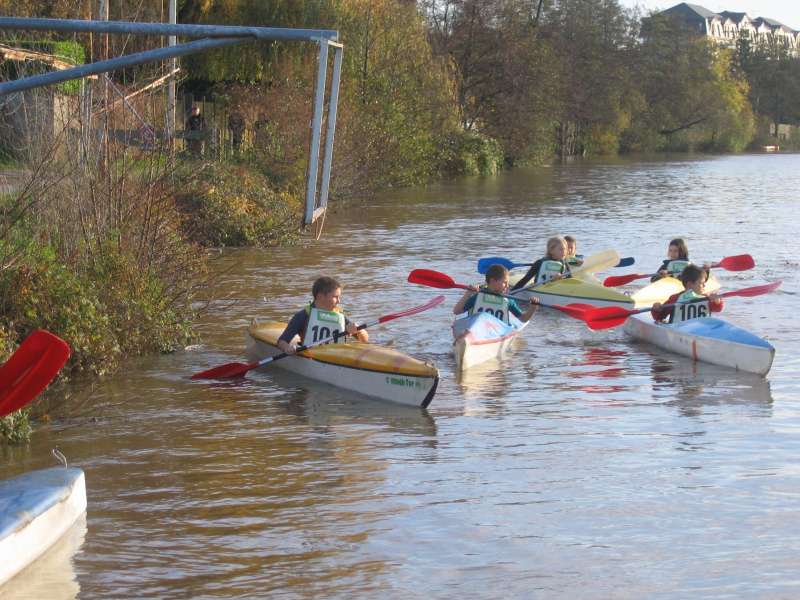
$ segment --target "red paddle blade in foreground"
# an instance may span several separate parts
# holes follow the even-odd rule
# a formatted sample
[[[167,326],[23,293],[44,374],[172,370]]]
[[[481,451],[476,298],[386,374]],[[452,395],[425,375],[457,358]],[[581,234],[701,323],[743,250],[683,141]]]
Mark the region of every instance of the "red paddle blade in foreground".
[[[250,370],[257,367],[258,363],[246,363],[236,362],[229,363],[191,375],[191,379],[220,379],[235,378],[243,376]]]
[[[69,358],[71,349],[66,342],[49,332],[38,329],[28,336],[7,362],[0,367],[0,417],[20,409],[40,394],[51,382]]]

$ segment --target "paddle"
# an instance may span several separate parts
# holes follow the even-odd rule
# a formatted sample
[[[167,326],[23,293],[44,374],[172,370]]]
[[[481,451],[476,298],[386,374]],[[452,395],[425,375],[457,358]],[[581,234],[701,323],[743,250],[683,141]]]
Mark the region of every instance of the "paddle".
[[[40,394],[52,381],[70,356],[70,346],[58,337],[44,330],[36,330],[27,337],[6,363],[0,366],[0,417],[5,416],[23,407]]]
[[[535,263],[516,263],[504,257],[486,257],[478,260],[478,273],[485,274],[493,264],[499,264],[510,270],[519,267],[530,267]],[[636,260],[632,257],[621,258],[613,267],[625,267],[633,265]],[[576,267],[576,271],[583,268],[586,263],[585,262],[580,267]]]
[[[633,257],[624,257],[626,258],[621,258],[619,262],[613,267],[617,268],[631,266],[635,263],[635,258]]]
[[[461,289],[470,290],[472,287],[466,284],[457,283],[447,274],[432,270],[426,269],[415,269],[410,272],[408,278],[409,282],[439,289]],[[575,306],[545,305],[539,305],[560,311],[580,319],[583,309]],[[485,292],[497,296],[512,299],[516,301],[530,303],[532,300],[524,300],[510,295],[491,292]]]
[[[576,312],[573,316],[584,321],[592,330],[598,330],[612,328],[622,324],[630,316],[651,311],[651,308],[646,308],[631,310],[620,307],[602,307],[604,308],[586,309],[582,313]],[[731,297],[735,296],[746,297],[752,297],[770,293],[779,287],[783,281],[779,280],[771,283],[717,294],[721,297]],[[663,304],[662,307],[673,307],[681,303]]]
[[[229,363],[194,374],[190,379],[219,379],[239,377],[251,370],[274,362],[291,355],[282,353],[275,356],[269,357],[256,362],[248,363]],[[358,331],[399,318],[420,313],[441,304],[446,298],[440,294],[427,303],[407,310],[382,316],[375,321],[358,326]],[[298,346],[295,352],[301,352],[313,347],[329,343],[347,335],[347,332],[339,332],[332,336],[311,344]]]
[[[710,264],[712,268],[722,268],[729,271],[742,271],[752,269],[755,265],[752,255],[746,254],[722,258],[719,262]],[[612,276],[605,279],[603,285],[607,287],[614,287],[624,285],[637,279],[654,277],[656,274],[631,274],[620,276]]]

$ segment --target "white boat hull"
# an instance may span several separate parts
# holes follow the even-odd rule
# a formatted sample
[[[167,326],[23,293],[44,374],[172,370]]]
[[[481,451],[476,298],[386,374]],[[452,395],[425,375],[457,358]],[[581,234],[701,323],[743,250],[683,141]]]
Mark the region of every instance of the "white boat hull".
[[[482,338],[468,329],[460,327],[462,320],[467,322],[468,318],[458,319],[453,324],[454,343],[453,348],[457,370],[461,371],[490,360],[502,357],[514,340],[528,324],[517,321],[518,326],[513,327],[506,325],[497,319],[486,315],[481,316],[487,320],[491,319],[495,323],[489,324],[497,329],[494,335]]]
[[[631,316],[627,319],[624,326],[625,332],[632,336],[672,352],[685,356],[694,360],[766,376],[770,369],[774,358],[775,350],[769,343],[738,327],[717,318],[694,319],[675,326],[662,323],[655,323],[648,313]]]
[[[39,557],[59,539],[77,520],[86,510],[87,504],[84,473],[79,469],[61,467],[31,472],[0,483],[0,585],[7,581]]]
[[[430,404],[438,385],[438,376],[421,376],[369,370],[328,363],[315,359],[298,356],[290,356],[270,364],[269,369],[277,368],[319,381],[329,383],[336,387],[383,400],[405,405],[425,408]],[[249,353],[259,359],[281,354],[280,350],[270,344],[251,338],[249,338]]]

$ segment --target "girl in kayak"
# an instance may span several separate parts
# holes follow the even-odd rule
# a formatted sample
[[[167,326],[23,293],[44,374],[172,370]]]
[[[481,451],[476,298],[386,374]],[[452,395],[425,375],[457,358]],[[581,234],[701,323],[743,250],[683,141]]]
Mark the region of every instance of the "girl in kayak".
[[[551,237],[547,243],[547,252],[546,256],[536,261],[530,268],[524,277],[513,286],[512,291],[524,288],[533,279],[532,287],[545,283],[549,281],[561,279],[570,276],[569,266],[565,261],[567,254],[567,243],[563,237]]]
[[[676,238],[670,241],[668,248],[668,258],[663,261],[656,274],[651,279],[651,283],[665,277],[678,277],[686,266],[690,264],[687,244],[683,238]]]
[[[684,292],[674,294],[664,303],[654,303],[651,310],[651,314],[656,321],[674,324],[696,318],[709,317],[712,312],[720,312],[723,308],[723,300],[715,294],[704,295],[704,287],[709,275],[707,270],[689,263],[682,271],[680,278],[685,288]]]
[[[368,342],[369,338],[366,330],[357,330],[357,324],[346,317],[340,307],[341,291],[341,285],[335,278],[322,276],[318,278],[312,286],[313,301],[294,315],[278,340],[277,346],[284,352],[288,354],[295,354],[298,343],[315,343],[328,338],[334,343],[343,342],[345,337],[342,333],[355,336],[359,341]]]
[[[453,308],[453,313],[457,315],[467,311],[471,315],[481,312],[489,313],[505,323],[509,323],[509,314],[513,314],[518,319],[523,322],[527,322],[537,310],[538,298],[531,298],[529,308],[523,313],[515,301],[516,300],[502,296],[508,293],[509,275],[508,268],[498,264],[492,264],[485,274],[486,282],[486,287],[470,286]]]
[[[584,256],[577,253],[577,240],[572,236],[567,235],[563,237],[567,244],[566,262],[571,267],[581,266],[584,261]]]

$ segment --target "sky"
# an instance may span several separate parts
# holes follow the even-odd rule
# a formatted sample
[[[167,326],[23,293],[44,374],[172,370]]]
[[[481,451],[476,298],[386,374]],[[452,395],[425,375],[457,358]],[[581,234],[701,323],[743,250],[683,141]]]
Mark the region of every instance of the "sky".
[[[800,31],[800,0],[692,0],[688,3],[701,6],[714,12],[720,12],[726,10],[737,12],[745,12],[752,17],[765,17],[777,20],[794,29]],[[643,8],[645,13],[655,10],[663,10],[679,4],[681,0],[618,0],[623,7],[634,7],[638,5]]]

